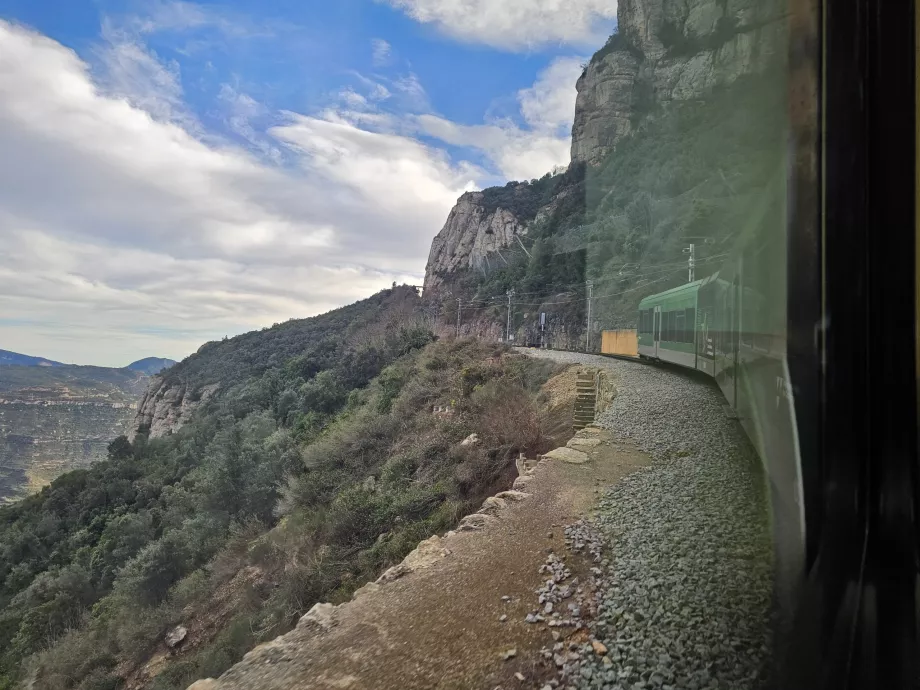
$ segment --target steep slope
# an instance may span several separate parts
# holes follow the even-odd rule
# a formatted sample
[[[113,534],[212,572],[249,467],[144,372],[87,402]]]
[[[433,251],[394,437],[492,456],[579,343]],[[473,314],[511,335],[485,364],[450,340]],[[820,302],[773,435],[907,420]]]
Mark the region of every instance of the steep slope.
[[[687,281],[687,243],[695,243],[698,277],[716,271],[729,239],[750,222],[765,222],[763,196],[776,187],[784,150],[785,66],[784,21],[774,1],[740,0],[626,0],[618,4],[618,30],[589,61],[577,82],[578,93],[572,131],[572,162],[564,175],[548,175],[540,181],[539,205],[527,214],[497,215],[483,200],[519,188],[517,183],[463,196],[433,243],[426,278],[426,298],[441,306],[441,333],[456,329],[457,297],[468,306],[461,311],[461,332],[503,338],[507,321],[517,342],[565,348],[584,347],[588,299],[591,294],[592,330],[634,326],[636,306],[643,296]],[[496,222],[509,230],[489,243],[478,241]],[[506,294],[515,291],[509,307]],[[601,338],[591,336],[595,348]]]
[[[277,368],[294,357],[305,363],[301,374],[306,381],[330,364],[342,349],[361,349],[363,345],[379,345],[400,328],[413,328],[419,325],[418,296],[413,288],[401,286],[320,316],[307,319],[292,319],[285,323],[224,340],[205,343],[196,353],[151,379],[150,384],[138,407],[136,426],[154,439],[178,429],[219,390]],[[369,363],[370,371],[376,365]]]

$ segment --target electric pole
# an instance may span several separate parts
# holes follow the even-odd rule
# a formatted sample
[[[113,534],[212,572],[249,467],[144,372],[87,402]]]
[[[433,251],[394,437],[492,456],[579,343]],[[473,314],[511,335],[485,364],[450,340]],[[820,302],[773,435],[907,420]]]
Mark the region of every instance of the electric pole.
[[[457,297],[458,306],[457,315],[457,320],[456,335],[459,339],[460,336],[461,324],[461,309],[462,299]]]
[[[683,254],[688,254],[688,282],[693,282],[695,277],[695,244],[691,243],[688,248],[683,249]]]
[[[515,293],[513,289],[512,289],[507,292],[508,303],[507,306],[508,310],[507,314],[506,335],[506,342],[510,342],[511,340],[510,325],[511,327],[511,299]]]
[[[587,289],[588,293],[587,306],[587,318],[586,341],[586,352],[590,351],[591,318],[593,289],[593,281],[587,281]]]

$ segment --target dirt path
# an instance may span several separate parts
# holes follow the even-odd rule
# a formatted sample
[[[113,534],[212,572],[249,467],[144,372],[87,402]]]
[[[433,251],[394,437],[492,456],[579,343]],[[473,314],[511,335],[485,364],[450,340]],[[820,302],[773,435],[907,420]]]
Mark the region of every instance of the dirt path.
[[[539,570],[550,550],[565,554],[562,527],[589,511],[600,490],[649,462],[648,457],[633,448],[614,443],[606,432],[599,434],[601,444],[587,450],[589,461],[579,465],[548,459],[538,464],[522,491],[530,495],[522,500],[508,500],[494,511],[482,530],[451,533],[426,544],[425,552],[433,563],[379,587],[374,585],[340,607],[321,607],[314,621],[302,621],[296,630],[251,652],[218,681],[199,681],[194,690],[289,690],[305,688],[365,688],[401,690],[427,688],[541,688],[544,680],[553,676],[538,650],[553,643],[546,627],[524,623],[542,579]],[[503,652],[517,650],[513,659],[502,660]]]

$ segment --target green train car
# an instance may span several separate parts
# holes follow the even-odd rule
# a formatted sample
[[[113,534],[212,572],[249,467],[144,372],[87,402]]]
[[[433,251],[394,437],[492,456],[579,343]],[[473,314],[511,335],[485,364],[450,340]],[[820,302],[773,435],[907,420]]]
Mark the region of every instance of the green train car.
[[[790,604],[795,595],[797,576],[803,569],[806,553],[806,513],[802,472],[786,353],[787,294],[786,267],[787,239],[775,212],[783,207],[779,202],[770,213],[766,213],[738,236],[734,249],[716,274],[645,298],[639,303],[637,323],[639,357],[697,370],[713,378],[724,394],[730,414],[738,418],[763,463],[770,499],[779,595]]]

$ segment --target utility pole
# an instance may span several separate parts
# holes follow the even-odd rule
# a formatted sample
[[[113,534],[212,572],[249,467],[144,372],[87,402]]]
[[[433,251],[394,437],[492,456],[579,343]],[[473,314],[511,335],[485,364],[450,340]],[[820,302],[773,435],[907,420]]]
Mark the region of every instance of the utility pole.
[[[457,322],[456,335],[459,339],[460,336],[461,324],[461,309],[462,299],[457,297],[458,306],[457,315]]]
[[[586,341],[586,352],[590,351],[591,318],[593,290],[593,281],[587,281],[587,289],[588,293],[587,306],[587,318]]]
[[[695,244],[691,243],[688,248],[683,249],[683,254],[688,254],[688,282],[693,282],[695,278]]]
[[[510,342],[511,338],[510,328],[511,324],[511,299],[515,293],[513,289],[512,289],[507,292],[508,303],[507,306],[508,310],[507,313],[506,336],[506,342]]]
[[[542,311],[540,316],[541,338],[541,349],[545,349],[545,325],[546,313]]]

